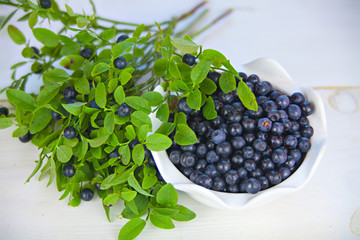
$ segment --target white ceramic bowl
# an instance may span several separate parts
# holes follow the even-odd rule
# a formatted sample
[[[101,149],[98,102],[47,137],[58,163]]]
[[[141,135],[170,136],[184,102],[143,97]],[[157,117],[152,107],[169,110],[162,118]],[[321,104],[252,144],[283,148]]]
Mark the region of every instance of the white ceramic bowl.
[[[261,80],[265,80],[271,82],[275,88],[289,94],[296,92],[302,92],[306,97],[314,106],[314,113],[308,117],[314,129],[314,134],[311,140],[312,146],[301,165],[289,178],[277,185],[268,189],[261,191],[256,194],[240,193],[227,193],[210,190],[195,184],[182,174],[170,161],[166,151],[156,152],[152,152],[155,161],[160,173],[166,182],[173,184],[176,189],[185,192],[195,199],[202,203],[215,208],[224,209],[241,209],[270,201],[281,196],[298,190],[306,184],[314,173],[325,151],[327,139],[325,112],[322,101],[318,93],[312,89],[299,86],[295,83],[281,65],[272,59],[262,58],[243,65],[237,70],[250,74],[257,74]],[[155,114],[150,114],[154,131],[162,124],[159,120],[155,118]],[[154,90],[165,94],[160,86]]]

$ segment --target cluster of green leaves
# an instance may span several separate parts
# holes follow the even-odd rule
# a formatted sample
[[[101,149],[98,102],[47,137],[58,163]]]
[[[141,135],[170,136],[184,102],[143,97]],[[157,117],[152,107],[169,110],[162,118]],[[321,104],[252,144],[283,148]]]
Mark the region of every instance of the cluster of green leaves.
[[[110,20],[96,16],[94,8],[94,15],[77,14],[66,4],[65,11],[61,11],[54,0],[50,9],[43,9],[30,1],[18,0],[16,4],[9,1],[0,3],[17,7],[15,11],[8,16],[2,28],[20,8],[27,13],[18,20],[27,20],[35,39],[43,45],[39,50],[33,47],[19,29],[12,25],[8,25],[7,29],[11,38],[16,44],[25,45],[21,53],[26,60],[12,66],[12,84],[4,90],[9,101],[15,108],[15,113],[9,116],[0,118],[0,129],[14,125],[18,127],[13,133],[13,137],[20,137],[29,133],[33,136],[31,142],[41,150],[36,166],[27,181],[40,171],[40,178],[48,175],[48,186],[55,180],[58,190],[64,192],[60,199],[69,198],[69,205],[77,206],[81,203],[80,190],[86,188],[92,188],[102,200],[108,219],[111,206],[122,200],[125,206],[121,214],[124,218],[131,219],[120,231],[118,239],[133,239],[142,231],[146,223],[143,216],[155,226],[166,229],[174,228],[174,221],[189,221],[195,217],[195,213],[183,206],[177,204],[178,195],[173,186],[158,180],[157,170],[149,163],[150,151],[162,151],[168,149],[172,144],[171,134],[178,145],[194,144],[197,140],[196,135],[187,124],[186,115],[176,110],[175,104],[179,98],[185,98],[188,105],[195,111],[201,111],[206,119],[214,119],[217,115],[211,95],[219,88],[213,81],[207,78],[208,73],[215,70],[222,73],[219,82],[219,86],[223,92],[227,93],[236,89],[241,100],[248,109],[257,110],[257,104],[254,96],[245,83],[240,80],[237,86],[235,78],[238,74],[228,59],[218,51],[210,49],[204,50],[188,36],[179,39],[174,31],[176,20],[147,26]],[[43,84],[38,94],[31,94],[24,92],[28,78],[31,74],[41,74]],[[41,23],[46,20],[63,22],[63,28],[57,32],[41,27]],[[71,178],[64,177],[61,170],[65,164],[70,164],[76,168],[76,175]],[[197,57],[197,63],[192,67],[182,62],[182,57],[186,52]],[[76,99],[69,101],[64,98],[63,91],[69,87],[74,87],[77,93]],[[123,117],[117,113],[119,106],[125,103],[133,109],[129,116]],[[163,124],[155,133],[149,116],[152,112]],[[17,69],[26,64],[31,64],[31,72],[16,78]],[[77,138],[69,139],[62,135],[67,127],[76,128]],[[127,66],[120,70],[114,66],[114,60],[120,57],[126,58]],[[90,58],[85,60],[80,51],[86,48],[94,52]],[[117,34],[128,34],[130,37],[124,41],[116,43]],[[160,83],[167,94],[163,95],[153,90]],[[53,119],[51,113],[58,113],[61,117],[60,121]],[[101,26],[100,20],[112,23],[110,27]],[[140,78],[149,73],[146,82],[139,83]],[[119,24],[134,26],[133,28],[118,28]],[[110,158],[109,154],[117,151],[119,157]],[[100,190],[95,190],[95,184],[100,184]],[[90,102],[95,102],[98,107],[94,107]],[[169,121],[171,113],[174,120]]]

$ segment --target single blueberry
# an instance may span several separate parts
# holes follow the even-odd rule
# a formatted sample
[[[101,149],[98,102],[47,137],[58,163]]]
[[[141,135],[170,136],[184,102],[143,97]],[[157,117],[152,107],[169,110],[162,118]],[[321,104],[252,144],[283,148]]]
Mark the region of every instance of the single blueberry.
[[[290,151],[289,155],[293,157],[293,159],[297,162],[299,162],[302,156],[302,154],[300,150],[298,149],[294,149],[290,150]]]
[[[56,121],[60,120],[62,117],[62,115],[57,112],[53,111],[51,113],[51,117]]]
[[[299,131],[300,129],[300,124],[296,121],[291,121],[291,125],[288,131],[292,133],[296,131]]]
[[[89,102],[89,107],[92,108],[100,109],[100,108],[97,104],[95,100],[93,100]]]
[[[89,201],[93,199],[94,195],[94,193],[90,188],[86,188],[82,190],[80,194],[81,199],[85,201]]]
[[[303,116],[298,120],[298,122],[302,127],[310,124],[310,123],[307,117]]]
[[[242,123],[243,129],[246,132],[253,132],[256,126],[256,120],[248,117],[249,116],[244,116],[241,123]]]
[[[266,112],[268,112],[274,109],[275,110],[277,110],[277,104],[272,100],[268,100],[266,101],[262,104],[263,111],[264,110]]]
[[[244,104],[243,106],[242,102],[236,101],[238,102],[233,102],[231,105],[234,109],[235,110],[239,112],[243,112],[245,109]]]
[[[64,177],[68,178],[72,178],[75,174],[76,171],[75,170],[74,166],[73,166],[70,164],[66,164],[63,168],[62,173]]]
[[[178,111],[185,113],[186,115],[190,114],[193,110],[193,109],[189,107],[186,101],[186,98],[182,98],[178,101],[177,106]]]
[[[229,143],[230,142],[225,141],[221,142],[217,145],[216,150],[217,155],[221,157],[227,157],[231,155],[232,149],[231,144]]]
[[[275,149],[271,156],[272,161],[277,164],[279,164],[279,165],[284,163],[287,159],[287,154],[282,148],[278,148],[276,149]]]
[[[121,35],[117,38],[116,43],[122,42],[129,38],[129,36],[125,35]]]
[[[282,181],[288,178],[291,174],[291,172],[289,168],[287,167],[280,167],[282,168],[278,168],[280,169],[278,170],[281,176]]]
[[[197,124],[195,130],[197,134],[198,135],[203,136],[201,135],[205,135],[208,130],[208,127],[206,123],[205,122],[201,122]]]
[[[221,178],[220,177],[216,177],[215,179],[214,177],[213,183],[211,189],[217,191],[223,191],[225,189],[226,185],[225,181]]]
[[[227,104],[223,106],[224,107],[220,109],[220,112],[221,116],[225,118],[226,119],[228,114],[233,111],[234,111],[234,107],[231,105]]]
[[[122,56],[120,57],[115,59],[113,63],[116,68],[121,70],[122,69],[126,68],[127,64],[127,60]]]
[[[289,131],[291,127],[291,122],[290,120],[285,118],[281,118],[279,122],[283,124],[284,128],[284,131]]]
[[[236,165],[240,165],[243,164],[244,160],[244,159],[240,153],[235,153],[237,154],[232,155],[230,159],[232,164]]]
[[[122,103],[119,107],[117,112],[119,116],[124,117],[126,117],[130,115],[132,108],[125,103]]]
[[[0,110],[0,116],[3,115],[5,115],[7,118],[9,114],[9,112],[8,108],[4,107],[1,107]]]
[[[247,144],[249,145],[253,144],[252,143],[256,138],[255,134],[253,133],[245,133],[244,136],[244,138]]]
[[[81,56],[86,59],[90,59],[93,54],[94,53],[92,49],[88,48],[85,48],[80,51],[80,56]]]
[[[63,92],[64,98],[65,99],[67,100],[74,99],[76,98],[77,92],[73,86],[69,86],[65,88]]]
[[[255,86],[255,94],[264,96],[268,94],[272,89],[272,85],[267,81],[263,81],[263,82],[256,83]]]
[[[238,111],[234,110],[230,111],[226,116],[226,120],[227,119],[229,123],[238,123],[242,120],[242,116]]]
[[[300,119],[300,118],[302,114],[301,108],[298,105],[294,104],[290,104],[288,108],[287,109],[287,113],[290,120],[296,120]]]
[[[258,96],[256,99],[259,106],[263,105],[263,103],[269,100],[266,96]]]
[[[303,94],[299,92],[296,92],[292,94],[290,98],[291,102],[296,104],[300,104],[301,102],[305,101],[305,98]]]
[[[218,95],[218,100],[222,101],[223,103],[228,104],[232,103],[234,101],[235,97],[233,92],[225,93],[222,91],[220,91]]]
[[[272,162],[270,158],[265,158],[261,160],[260,163],[260,167],[263,171],[267,171],[275,169],[275,165],[274,162]]]
[[[240,136],[236,136],[232,138],[231,137],[230,141],[233,148],[239,150],[243,148],[246,144],[246,142],[244,138]]]
[[[254,139],[253,146],[256,151],[258,151],[262,152],[266,149],[267,145],[266,141],[262,139],[256,139],[255,141]]]
[[[189,178],[192,182],[196,183],[198,178],[201,174],[204,174],[200,171],[196,170],[194,171],[190,174]]]
[[[252,160],[245,160],[244,165],[243,165],[245,169],[249,172],[251,172],[255,170],[256,168],[256,162]]]
[[[72,139],[75,138],[76,134],[77,136],[77,132],[75,128],[71,126],[69,126],[65,128],[64,131],[64,137],[68,139]]]
[[[259,181],[261,185],[261,190],[267,189],[269,187],[269,183],[268,179],[264,176],[259,177],[257,178]]]
[[[272,125],[271,132],[273,135],[282,135],[284,131],[284,127],[282,123],[278,122],[274,122]]]
[[[296,148],[297,144],[298,144],[297,139],[295,136],[291,135],[287,135],[284,139],[284,145],[289,148],[292,149]]]
[[[212,79],[210,80],[214,81],[217,85],[221,76],[221,74],[219,72],[213,71],[211,73],[210,71],[207,75],[207,78]]]
[[[313,128],[309,125],[306,125],[302,127],[301,130],[301,136],[305,137],[310,138],[312,137],[314,132]]]
[[[283,93],[277,90],[275,90],[271,92],[269,96],[270,100],[271,100],[275,101],[277,97],[281,96],[282,94],[283,96]]]
[[[296,162],[294,158],[290,155],[288,155],[286,162],[284,163],[285,167],[286,165],[289,169],[295,166]]]
[[[227,192],[234,193],[239,193],[240,191],[238,186],[236,185],[229,185],[227,188]]]
[[[230,170],[231,169],[231,165],[229,161],[225,160],[221,160],[217,163],[216,167],[217,171],[221,173],[222,174],[223,174]]]
[[[174,150],[170,152],[169,157],[170,161],[174,164],[176,165],[180,164],[180,157],[182,153],[182,152],[178,150]]]
[[[290,100],[287,95],[282,95],[278,97],[277,97],[275,101],[279,108],[281,109],[285,109],[289,106],[290,102]]]
[[[258,130],[259,130],[263,132],[269,132],[271,130],[272,126],[272,121],[268,118],[262,118],[258,120],[257,126]]]
[[[110,158],[116,158],[120,157],[119,150],[117,147],[116,149],[115,149],[107,155],[109,159]]]
[[[270,138],[270,145],[274,148],[278,148],[283,145],[283,137],[278,135],[271,135]]]
[[[252,74],[247,77],[247,82],[249,82],[255,85],[255,84],[260,82],[260,80],[259,76],[255,74]]]
[[[224,174],[224,178],[226,183],[230,185],[234,185],[238,183],[240,179],[239,176],[238,172],[235,170],[229,170],[228,172]]]
[[[274,170],[269,171],[266,175],[267,179],[268,179],[270,184],[273,185],[279,184],[282,180],[281,175],[278,171]]]
[[[306,101],[305,101],[301,103],[300,104],[300,108],[301,106],[302,113],[304,116],[308,116],[312,114],[314,110],[313,106],[310,102]]]
[[[309,151],[311,147],[311,142],[309,138],[305,137],[302,137],[298,139],[298,148],[301,152],[305,153]]]
[[[211,141],[216,144],[220,144],[220,143],[225,141],[226,139],[226,133],[222,130],[221,130],[217,129],[219,130],[214,130],[211,136]]]
[[[196,57],[190,54],[186,53],[186,55],[185,53],[182,59],[183,62],[188,65],[191,66],[195,64],[195,61]]]
[[[260,191],[261,189],[261,185],[260,181],[254,178],[248,178],[250,179],[246,180],[245,187],[245,191],[249,193],[254,194]]]
[[[185,152],[181,154],[180,158],[180,162],[181,166],[186,167],[193,167],[195,164],[197,159],[194,153],[190,152]]]
[[[51,8],[51,0],[40,0],[40,6],[45,9],[47,9]]]
[[[276,122],[274,121],[279,121],[281,118],[281,114],[279,110],[277,110],[273,109],[269,111],[267,115],[267,119],[268,117],[271,121]]]
[[[242,133],[242,125],[239,123],[234,123],[230,125],[229,126],[229,130],[228,130],[230,135],[233,136],[240,136]]]
[[[247,177],[248,173],[248,171],[243,167],[242,167],[237,170],[240,180],[241,179],[243,179]]]
[[[254,149],[250,146],[245,146],[242,150],[242,155],[245,159],[249,159],[253,157],[254,151]]]
[[[220,159],[220,158],[214,150],[209,151],[206,155],[206,161],[209,163],[215,163],[219,161]]]
[[[216,177],[220,177],[221,174],[220,173],[217,169],[217,168],[214,164],[210,164],[206,166],[204,170],[204,173],[211,177],[212,178]]]
[[[211,120],[210,121],[212,127],[215,128],[219,126],[220,124],[224,122],[224,119],[220,116],[218,115],[217,117]]]
[[[197,182],[196,183],[201,186],[207,188],[211,188],[211,187],[213,183],[213,181],[211,177],[205,174],[201,174],[197,179]]]
[[[261,177],[263,175],[263,171],[259,168],[257,168],[251,172],[250,173],[251,176],[255,178]]]
[[[204,170],[208,163],[205,159],[200,159],[200,161],[199,159],[194,167],[195,170],[202,170],[200,171]]]

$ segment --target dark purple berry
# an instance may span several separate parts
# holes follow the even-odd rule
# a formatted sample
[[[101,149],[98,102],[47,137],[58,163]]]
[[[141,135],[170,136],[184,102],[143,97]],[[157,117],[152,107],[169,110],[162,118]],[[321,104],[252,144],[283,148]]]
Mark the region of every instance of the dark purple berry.
[[[69,86],[65,88],[63,92],[64,98],[64,99],[68,100],[73,99],[75,99],[77,95],[77,92],[73,86]]]
[[[191,66],[195,64],[195,61],[196,57],[192,55],[187,53],[186,55],[185,53],[182,59],[183,62],[188,65]]]
[[[8,108],[4,107],[1,107],[0,110],[0,116],[3,115],[5,115],[7,118],[9,114],[9,112]]]
[[[170,152],[169,157],[170,161],[174,164],[176,165],[180,164],[180,157],[182,153],[182,152],[178,150],[174,150]]]
[[[88,48],[85,48],[80,51],[80,56],[81,56],[86,59],[90,59],[94,52],[92,52],[94,51]]]
[[[314,109],[311,103],[307,101],[303,101],[305,102],[300,103],[300,108],[301,106],[302,113],[304,116],[308,116],[312,114],[314,110]]]
[[[250,178],[246,180],[245,185],[245,191],[249,193],[254,194],[260,191],[261,189],[261,185],[260,181],[254,178]]]
[[[224,190],[226,185],[225,181],[221,178],[220,177],[216,177],[215,179],[214,177],[213,183],[211,189],[217,191],[222,191]]]
[[[93,199],[94,195],[94,193],[90,188],[86,188],[82,190],[80,194],[81,199],[85,201],[89,201]]]
[[[116,43],[122,42],[129,38],[127,35],[120,35],[117,39]]]
[[[229,170],[228,172],[224,174],[224,178],[226,183],[230,185],[234,185],[238,183],[240,179],[239,176],[238,172],[235,170]]]
[[[75,170],[74,166],[73,166],[70,164],[66,164],[63,168],[62,173],[64,177],[68,178],[72,178],[75,174],[76,171]]]
[[[211,177],[205,174],[200,174],[202,175],[198,176],[197,181],[196,183],[201,186],[207,188],[211,188],[211,187],[213,183],[213,181]]]
[[[68,128],[67,126],[64,130],[64,137],[68,139],[72,139],[76,137],[77,133],[76,129],[74,127],[70,126]]]
[[[185,152],[181,154],[180,158],[180,162],[181,166],[186,167],[193,167],[195,164],[197,159],[194,153],[190,152]]]
[[[53,111],[51,113],[51,117],[56,121],[60,120],[62,117],[62,115],[57,112]]]
[[[271,130],[272,126],[272,121],[270,119],[266,118],[262,118],[258,120],[257,126],[258,130],[259,130],[263,132],[269,132]]]
[[[131,111],[132,110],[130,106],[129,107],[126,103],[122,103],[119,107],[117,112],[119,116],[124,117],[126,117],[130,115]]]
[[[222,142],[226,140],[226,133],[222,130],[217,129],[219,130],[214,130],[211,136],[211,141],[216,144],[220,144]]]
[[[206,155],[206,161],[209,163],[215,163],[219,161],[220,159],[220,158],[214,150],[209,151]]]
[[[177,106],[178,111],[185,113],[186,115],[190,114],[193,110],[193,109],[189,107],[186,101],[186,98],[182,98],[178,101]]]
[[[292,94],[290,98],[291,102],[296,104],[300,104],[301,102],[305,101],[305,98],[303,94],[299,92],[296,92]]]
[[[301,152],[305,153],[309,151],[311,147],[311,140],[310,142],[309,138],[305,137],[302,137],[298,139],[298,148]]]
[[[218,156],[222,157],[226,157],[230,156],[231,152],[232,152],[232,148],[230,143],[226,141],[222,141],[224,142],[219,143],[216,148],[216,152]]]
[[[40,0],[40,5],[43,9],[47,9],[51,8],[51,0]]]
[[[120,57],[115,59],[113,63],[116,68],[121,70],[125,68],[126,68],[127,64],[127,60],[123,57],[122,56]]]
[[[282,180],[281,175],[278,171],[274,170],[272,170],[266,174],[266,176],[268,179],[270,184],[273,185],[279,184]]]

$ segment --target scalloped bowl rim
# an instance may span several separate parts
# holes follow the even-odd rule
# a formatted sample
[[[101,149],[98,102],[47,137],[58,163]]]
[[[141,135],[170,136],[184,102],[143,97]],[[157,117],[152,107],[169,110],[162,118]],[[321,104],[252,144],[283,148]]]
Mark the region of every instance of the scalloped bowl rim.
[[[208,206],[220,209],[230,209],[235,210],[242,209],[272,200],[278,198],[283,195],[300,190],[311,178],[318,166],[321,159],[324,155],[327,143],[327,137],[325,111],[320,95],[312,89],[299,86],[292,79],[282,66],[273,59],[265,58],[261,58],[240,66],[240,71],[250,74],[255,73],[263,80],[271,82],[275,88],[280,90],[288,94],[298,91],[304,93],[308,100],[313,103],[315,111],[309,118],[310,122],[314,129],[314,134],[311,140],[312,146],[301,165],[289,178],[277,185],[256,194],[240,193],[228,193],[220,192],[204,188],[192,182],[186,177],[173,165],[165,151],[156,152],[152,151],[153,157],[160,173],[165,181],[174,185],[175,189],[185,192],[198,201]],[[162,123],[162,122],[155,117],[155,113],[148,115],[151,119],[154,133]],[[166,94],[160,85],[154,89],[164,95]]]

